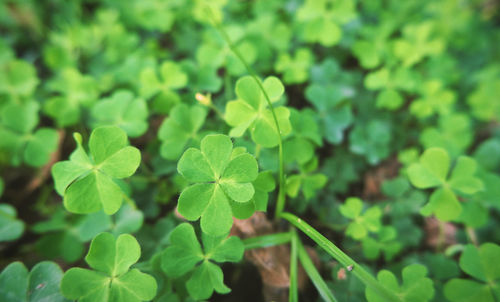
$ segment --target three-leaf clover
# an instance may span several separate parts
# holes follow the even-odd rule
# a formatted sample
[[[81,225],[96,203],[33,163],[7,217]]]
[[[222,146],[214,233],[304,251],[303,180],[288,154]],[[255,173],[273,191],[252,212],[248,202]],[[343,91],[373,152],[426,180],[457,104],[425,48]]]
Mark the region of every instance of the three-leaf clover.
[[[188,82],[188,77],[180,65],[172,61],[164,61],[159,68],[159,78],[155,67],[147,67],[142,70],[140,74],[139,85],[140,96],[141,96],[147,99],[154,97],[153,104],[153,108],[160,113],[167,113],[171,108],[174,105],[181,100],[175,90],[185,87]]]
[[[297,18],[298,24],[300,24],[301,34],[304,40],[308,42],[318,42],[324,46],[328,47],[337,44],[340,40],[342,36],[342,32],[340,25],[344,24],[355,18],[356,14],[355,2],[350,0],[346,1],[316,0],[307,0],[297,11]]]
[[[378,281],[385,287],[395,293],[402,301],[409,302],[425,302],[429,301],[433,298],[435,290],[434,289],[433,282],[430,278],[426,277],[427,273],[427,269],[425,266],[418,264],[413,264],[405,267],[402,271],[402,282],[401,286],[393,273],[387,270],[380,271],[377,276]],[[379,297],[375,291],[370,287],[366,287],[366,297],[369,302],[386,302],[383,298]]]
[[[35,265],[29,273],[27,269],[21,262],[14,262],[10,264],[4,269],[0,275],[0,300],[3,302],[23,302],[27,301],[34,302],[43,302],[47,301],[54,302],[62,302],[69,301],[61,295],[59,287],[63,273],[59,266],[54,262],[44,261]]]
[[[102,208],[106,214],[110,215],[115,213],[121,206],[124,194],[114,179],[126,178],[134,174],[140,163],[141,153],[136,147],[128,146],[127,135],[123,130],[115,126],[103,126],[92,131],[89,141],[90,157],[85,151],[82,145],[81,134],[75,133],[74,137],[77,144],[75,151],[70,155],[70,160],[56,163],[52,168],[52,173],[55,183],[56,192],[64,196],[63,202],[68,211],[81,214],[97,212]]]
[[[39,82],[37,76],[35,67],[31,63],[21,60],[10,60],[4,64],[0,64],[0,95],[5,94],[10,98],[16,101],[21,97],[28,97],[32,95]]]
[[[287,84],[297,84],[305,82],[309,76],[309,69],[313,63],[314,57],[311,52],[308,48],[301,48],[296,51],[294,56],[292,57],[287,53],[282,53],[279,55],[274,67],[276,71],[283,74],[283,82]]]
[[[223,282],[223,273],[220,267],[212,262],[237,262],[241,260],[244,250],[243,244],[239,238],[235,236],[228,237],[224,235],[217,237],[213,237],[203,233],[202,237],[203,249],[198,241],[193,227],[187,223],[183,223],[176,227],[172,232],[170,236],[170,246],[166,248],[162,255],[162,268],[169,277],[181,277],[189,272],[193,272],[186,283],[186,287],[189,293],[193,298],[198,300],[207,299],[211,296],[214,290],[219,293],[225,294],[231,291]]]
[[[226,107],[225,119],[228,124],[233,127],[230,132],[230,136],[239,137],[249,128],[253,142],[264,147],[274,147],[278,145],[280,135],[284,136],[291,132],[291,125],[289,119],[290,111],[284,106],[275,107],[274,111],[276,115],[281,133],[278,133],[273,115],[259,86],[251,76],[246,76],[239,79],[236,83],[235,90],[239,100],[227,102]],[[284,88],[280,80],[274,77],[269,77],[264,80],[262,84],[272,103],[278,101],[284,92]]]
[[[346,231],[346,235],[350,236],[355,239],[358,240],[365,238],[368,234],[368,232],[378,232],[381,227],[381,220],[382,212],[379,207],[375,206],[370,207],[362,213],[363,207],[363,202],[359,198],[351,197],[346,199],[345,203],[339,207],[340,212],[343,216],[353,220],[347,227]]]
[[[370,90],[380,90],[376,98],[376,108],[384,108],[390,110],[395,110],[401,107],[404,103],[405,99],[401,92],[404,91],[413,92],[418,86],[417,84],[419,79],[417,74],[413,70],[402,67],[393,70],[386,67],[383,67],[378,70],[373,71],[366,75],[364,82],[365,87]]]
[[[452,107],[455,102],[456,96],[453,91],[443,88],[443,83],[439,80],[429,80],[422,84],[421,97],[413,101],[410,106],[411,113],[421,119],[428,117],[435,113],[442,115],[447,115],[452,112]]]
[[[349,135],[350,143],[350,150],[356,154],[364,155],[369,163],[373,165],[378,163],[389,155],[389,150],[391,139],[391,126],[387,121],[379,120],[371,120],[366,124],[358,123]]]
[[[61,282],[61,291],[66,298],[71,299],[76,299],[81,302],[106,301],[148,301],[154,298],[156,294],[157,286],[156,280],[151,276],[141,272],[137,269],[130,269],[130,266],[138,261],[141,253],[139,244],[135,238],[128,234],[123,234],[116,238],[111,233],[101,233],[92,240],[88,253],[85,259],[88,265],[95,270],[91,270],[80,268],[71,268],[64,275]]]
[[[335,144],[339,143],[343,140],[344,134],[344,130],[353,122],[353,116],[350,104],[349,102],[344,102],[346,95],[343,95],[340,87],[329,85],[324,85],[314,84],[307,87],[305,94],[307,100],[312,103],[316,110],[317,114],[322,126],[322,134],[328,142]]]
[[[389,226],[384,226],[379,230],[377,239],[367,236],[362,240],[363,253],[367,259],[377,259],[382,252],[386,261],[390,261],[402,248],[402,244],[398,242],[397,235],[397,231],[395,227]]]
[[[430,197],[429,203],[422,208],[421,213],[426,216],[434,213],[438,219],[445,221],[456,219],[462,211],[462,207],[456,196],[455,192],[467,195],[473,194],[483,189],[483,184],[481,180],[473,175],[475,174],[477,167],[476,161],[470,157],[462,156],[458,158],[449,178],[448,175],[450,168],[450,159],[448,154],[444,149],[438,148],[430,148],[423,153],[418,163],[413,163],[408,167],[407,172],[411,183],[416,187],[422,189],[433,188],[437,188]]]
[[[96,100],[98,96],[98,84],[92,76],[86,75],[82,75],[78,70],[71,68],[65,68],[56,77],[48,82],[47,89],[58,94],[57,96],[50,97],[44,104],[43,108],[46,113],[53,118],[60,127],[70,126],[76,124],[80,119],[83,108],[89,108]]]
[[[194,221],[201,217],[201,227],[205,233],[215,236],[226,234],[232,226],[233,205],[238,206],[251,201],[255,191],[252,182],[258,177],[258,165],[254,157],[248,153],[242,152],[240,148],[233,150],[233,145],[230,138],[224,135],[207,135],[201,142],[201,149],[190,148],[184,152],[178,163],[177,170],[185,179],[194,184],[185,188],[179,196],[178,205],[178,212],[189,220]]]
[[[98,102],[92,107],[91,114],[93,119],[92,124],[94,128],[99,126],[112,125],[118,126],[126,132],[129,137],[138,137],[145,133],[148,127],[147,119],[148,117],[148,110],[146,102],[141,98],[135,98],[132,92],[125,90],[118,90],[113,93],[113,95]]]
[[[300,173],[289,176],[286,180],[286,191],[287,195],[293,198],[297,197],[300,189],[304,196],[306,201],[307,201],[316,195],[318,190],[324,187],[328,180],[327,176],[321,173],[313,173],[317,170],[319,161],[315,156],[310,161],[300,166]]]
[[[162,141],[160,153],[165,159],[178,159],[187,146],[194,140],[196,140],[198,131],[202,126],[207,115],[206,109],[200,106],[191,106],[181,103],[172,108],[168,117],[164,121],[160,127],[158,133],[158,138]]]
[[[35,129],[39,121],[38,111],[39,107],[38,103],[34,102],[28,102],[23,104],[12,103],[3,107],[0,112],[0,151],[5,152],[10,158],[12,165],[18,165],[23,161],[32,166],[38,167],[44,165],[49,159],[51,154],[57,149],[58,141],[58,134],[56,130],[48,128],[43,128]]]
[[[478,247],[471,245],[466,246],[460,258],[459,264],[461,269],[468,275],[477,280],[461,279],[453,279],[446,283],[444,290],[445,297],[453,302],[479,301],[486,302],[493,302],[500,299],[500,246],[493,243],[485,243]]]
[[[403,35],[403,38],[397,39],[394,43],[394,53],[396,57],[400,59],[405,67],[409,67],[417,63],[427,56],[437,55],[442,52],[445,46],[444,41],[440,38],[432,38],[433,32],[437,26],[434,22],[428,21],[418,24],[409,24],[404,27],[402,31]]]
[[[449,115],[441,116],[438,121],[439,125],[438,127],[428,127],[421,132],[420,141],[425,148],[437,147],[445,149],[449,153],[452,158],[454,158],[463,153],[472,142],[474,137],[469,116],[459,113],[454,113]]]

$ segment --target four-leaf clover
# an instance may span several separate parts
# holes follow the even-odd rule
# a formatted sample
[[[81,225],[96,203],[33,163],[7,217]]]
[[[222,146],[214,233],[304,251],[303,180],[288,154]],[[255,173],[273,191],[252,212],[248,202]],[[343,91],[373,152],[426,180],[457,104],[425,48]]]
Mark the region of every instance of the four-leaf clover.
[[[178,201],[178,211],[187,219],[193,221],[201,217],[201,227],[205,233],[216,236],[226,234],[232,226],[232,205],[250,202],[255,192],[252,182],[258,177],[258,167],[255,158],[247,152],[243,152],[240,148],[234,150],[230,137],[223,135],[209,135],[202,139],[200,149],[190,148],[185,151],[178,163],[178,171],[185,179],[194,184],[183,190]]]

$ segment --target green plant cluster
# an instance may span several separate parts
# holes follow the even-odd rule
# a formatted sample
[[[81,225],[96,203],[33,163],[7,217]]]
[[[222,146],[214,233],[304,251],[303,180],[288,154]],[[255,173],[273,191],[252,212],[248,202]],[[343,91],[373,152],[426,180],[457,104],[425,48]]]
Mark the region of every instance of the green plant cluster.
[[[0,302],[33,301],[266,301],[271,285],[258,283],[258,273],[248,269],[251,250],[284,245],[279,258],[289,267],[283,274],[288,286],[280,289],[289,301],[499,302],[500,294],[500,3],[482,0],[369,0],[258,0],[254,1],[206,0],[49,0],[2,0],[0,8]],[[263,234],[250,218],[257,212],[264,213],[270,227]],[[257,283],[258,291],[247,289],[249,281]],[[310,280],[313,286],[301,286],[301,280]]]

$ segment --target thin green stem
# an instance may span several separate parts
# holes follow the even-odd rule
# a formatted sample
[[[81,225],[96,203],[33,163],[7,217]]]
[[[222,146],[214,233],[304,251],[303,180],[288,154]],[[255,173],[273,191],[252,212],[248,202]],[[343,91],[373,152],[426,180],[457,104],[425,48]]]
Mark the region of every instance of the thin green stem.
[[[281,233],[275,233],[271,234],[248,238],[243,240],[244,245],[246,250],[258,248],[264,248],[278,245],[283,244],[290,242],[291,238],[291,232],[283,232]]]
[[[242,55],[232,42],[229,36],[223,27],[221,23],[216,21],[210,5],[207,5],[208,10],[215,28],[217,29],[231,50],[242,63],[247,71],[257,84],[264,96],[268,106],[272,114],[273,118],[279,138],[278,142],[279,162],[279,186],[278,197],[275,214],[275,219],[277,220],[285,205],[285,180],[284,167],[283,144],[279,123],[273,106],[269,96],[263,86],[262,83],[253,70],[246,61]]]
[[[298,281],[297,283],[298,275],[298,267],[297,263],[298,253],[297,248],[298,250],[298,239],[295,228],[291,227],[291,242],[290,265],[290,277],[289,298],[289,302],[298,302]]]
[[[330,289],[328,287],[316,268],[300,240],[297,240],[298,244],[298,256],[301,264],[309,277],[318,291],[320,295],[324,301],[333,302],[337,302],[337,301]]]
[[[127,204],[133,208],[131,209],[137,210],[137,207],[135,203],[127,194],[123,193],[123,197]]]
[[[342,251],[334,244],[308,224],[293,214],[284,212],[279,216],[288,221],[303,232],[314,241],[323,249],[335,259],[341,263],[347,270],[351,272],[363,282],[368,287],[374,290],[384,301],[397,302],[402,302],[402,300],[391,291],[380,284],[373,276],[346,254]]]

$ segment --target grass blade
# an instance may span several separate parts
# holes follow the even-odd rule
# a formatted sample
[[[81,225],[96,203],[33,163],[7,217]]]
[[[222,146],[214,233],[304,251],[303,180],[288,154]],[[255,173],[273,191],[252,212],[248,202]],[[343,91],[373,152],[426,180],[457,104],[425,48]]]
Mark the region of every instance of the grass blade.
[[[258,248],[262,248],[274,246],[290,242],[291,238],[291,232],[283,232],[281,233],[276,233],[272,234],[253,237],[245,239],[243,241],[246,250]]]
[[[333,294],[326,284],[313,263],[304,247],[300,241],[301,240],[297,240],[298,242],[298,255],[300,262],[304,268],[309,277],[318,291],[323,300],[329,302],[337,302],[337,301]]]
[[[363,282],[367,286],[373,289],[384,301],[397,302],[402,302],[402,300],[391,291],[383,286],[368,272],[360,265],[342,251],[334,244],[308,224],[296,216],[290,213],[284,212],[279,216],[291,223],[303,232],[334,258],[342,264],[347,270],[351,272]]]

